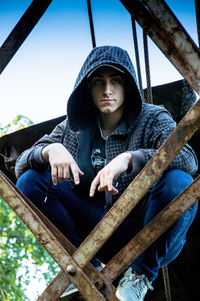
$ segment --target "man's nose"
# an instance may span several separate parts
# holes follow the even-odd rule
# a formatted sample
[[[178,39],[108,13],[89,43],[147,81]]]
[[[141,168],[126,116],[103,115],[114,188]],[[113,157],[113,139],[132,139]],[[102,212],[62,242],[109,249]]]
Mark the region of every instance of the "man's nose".
[[[108,96],[112,94],[112,86],[110,82],[108,81],[107,81],[104,86],[104,93],[107,97]]]

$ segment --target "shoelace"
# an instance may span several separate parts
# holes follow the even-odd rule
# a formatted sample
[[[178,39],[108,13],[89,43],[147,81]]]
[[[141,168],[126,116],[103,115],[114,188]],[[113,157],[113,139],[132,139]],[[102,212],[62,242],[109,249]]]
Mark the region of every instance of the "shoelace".
[[[147,286],[147,289],[153,290],[153,288],[151,284],[145,275],[139,275],[133,272],[132,274],[132,268],[128,268],[130,269],[125,273],[124,279],[123,277],[119,283],[120,286],[124,285],[128,282],[131,281],[131,286],[134,287],[134,290],[139,298],[140,298],[143,293],[143,292]]]

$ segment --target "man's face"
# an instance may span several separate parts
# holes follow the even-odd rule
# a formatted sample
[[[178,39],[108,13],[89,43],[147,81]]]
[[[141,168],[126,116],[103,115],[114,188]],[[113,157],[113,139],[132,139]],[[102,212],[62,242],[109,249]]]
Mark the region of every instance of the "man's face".
[[[125,87],[124,79],[123,74],[111,67],[99,67],[94,73],[91,77],[90,82],[91,91],[93,102],[100,112],[100,114],[109,114],[117,112],[117,111],[122,114],[124,109]]]

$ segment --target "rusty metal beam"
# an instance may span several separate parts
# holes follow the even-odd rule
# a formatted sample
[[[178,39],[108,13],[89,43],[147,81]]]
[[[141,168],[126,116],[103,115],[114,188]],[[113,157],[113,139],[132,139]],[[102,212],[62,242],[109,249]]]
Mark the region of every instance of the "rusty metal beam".
[[[133,0],[135,1],[127,0],[120,0],[125,7],[155,43],[171,62],[194,89],[198,93],[200,93],[200,53],[198,48],[176,17],[167,5],[164,0]]]
[[[113,288],[108,284],[107,289],[108,294],[105,299],[103,295],[97,289],[80,267],[73,259],[63,246],[59,242],[46,225],[38,215],[38,210],[33,204],[29,206],[30,201],[18,191],[14,185],[0,172],[0,193],[1,197],[5,200],[12,209],[20,218],[24,223],[32,232],[38,240],[49,253],[62,269],[68,275],[69,281],[74,283],[79,290],[81,294],[86,300],[91,301],[97,300],[95,301],[116,300],[112,295]],[[91,279],[95,278],[97,282],[107,283],[105,277],[91,266],[87,267],[91,273]],[[72,271],[68,268],[72,266],[74,267],[76,272],[73,276],[69,273]],[[53,295],[51,300],[56,300]],[[68,281],[65,288],[66,288],[69,282]],[[59,289],[63,290],[63,286]],[[47,226],[49,223],[47,219]]]
[[[146,166],[129,186],[123,194],[110,210],[100,223],[83,243],[77,251],[73,255],[73,260],[69,255],[56,240],[38,217],[37,212],[35,213],[24,201],[20,193],[16,193],[15,187],[6,181],[4,176],[0,173],[0,194],[10,206],[30,229],[64,271],[66,271],[68,266],[71,264],[77,271],[75,276],[69,276],[70,280],[78,287],[83,296],[87,296],[86,300],[95,300],[94,295],[97,300],[104,300],[92,286],[92,284],[79,267],[83,268],[92,257],[96,254],[98,250],[115,230],[153,184],[156,180],[195,132],[200,127],[200,99],[184,117],[177,127],[161,147],[154,157],[148,162]],[[97,275],[101,280],[102,273]],[[89,298],[93,295],[93,299]]]
[[[168,166],[179,152],[200,126],[200,99],[189,111],[184,117],[175,129],[163,144],[155,155],[151,159],[124,192],[118,200],[95,228],[85,240],[73,255],[74,260],[82,266],[91,260],[91,259],[103,245],[122,222],[150,188],[151,188],[153,184]]]
[[[197,29],[198,38],[199,48],[200,46],[200,2],[199,0],[195,0],[195,7],[196,13]]]
[[[66,286],[69,286],[70,282],[69,283],[69,278],[63,270],[62,269],[50,284],[45,290],[42,294],[37,300],[38,301],[53,301],[58,300],[58,299],[64,291]],[[57,281],[57,277],[59,277],[59,281]]]
[[[191,184],[178,196],[157,215],[152,221],[133,238],[116,256],[108,263],[104,269],[104,274],[109,281],[111,281],[115,278],[132,262],[142,253],[158,238],[188,209],[200,198],[200,176],[197,177],[192,184]]]
[[[2,45],[0,49],[0,75],[2,72],[13,57],[25,40],[37,23],[45,12],[48,7],[52,1],[53,0],[33,0],[32,2],[24,14],[14,28],[8,37]]]

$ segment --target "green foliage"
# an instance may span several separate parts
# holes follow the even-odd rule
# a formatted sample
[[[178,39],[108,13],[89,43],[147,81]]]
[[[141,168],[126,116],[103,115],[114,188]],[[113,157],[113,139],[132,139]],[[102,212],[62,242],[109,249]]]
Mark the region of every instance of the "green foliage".
[[[33,123],[28,117],[21,115],[17,115],[15,119],[10,123],[5,126],[0,125],[0,137],[6,134],[22,129],[33,124]]]
[[[10,208],[0,195],[0,300],[5,301],[13,300],[18,301],[22,301],[29,300],[26,295],[26,288],[32,279],[31,277],[37,277],[38,274],[42,276],[48,284],[52,278],[54,278],[58,271],[58,267],[57,265],[46,251],[39,243],[29,230]],[[17,115],[13,122],[5,127],[0,129],[0,136],[9,133],[14,129],[17,130],[29,125],[34,124],[28,118],[21,115]],[[31,275],[30,270],[31,265],[35,267],[36,273],[35,275]],[[43,272],[47,263],[48,271]]]

